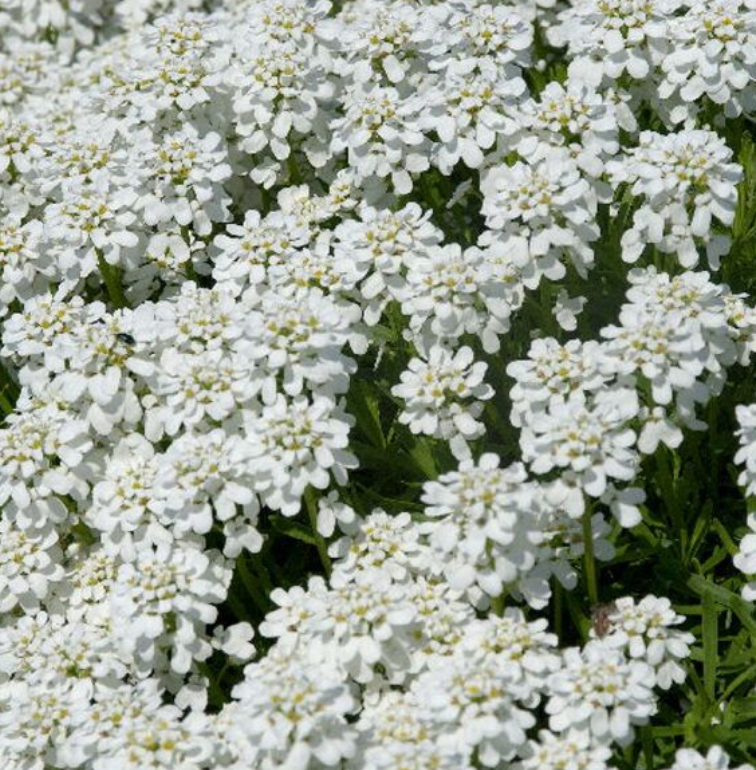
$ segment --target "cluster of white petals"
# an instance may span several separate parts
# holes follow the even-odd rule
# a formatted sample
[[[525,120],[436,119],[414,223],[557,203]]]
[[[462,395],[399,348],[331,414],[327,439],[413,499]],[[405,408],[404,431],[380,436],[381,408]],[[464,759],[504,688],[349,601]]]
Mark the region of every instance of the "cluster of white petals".
[[[734,390],[756,351],[756,312],[749,295],[755,157],[748,126],[756,120],[756,4],[755,0],[7,0],[0,2],[0,770],[609,770],[674,762],[669,770],[728,770],[737,745],[714,746],[747,702],[744,678],[711,692],[711,660],[756,594],[756,405],[737,407],[735,477],[750,502],[745,534],[729,532],[729,504],[678,495],[688,473],[678,451],[693,432],[718,431],[715,399]],[[644,579],[623,586],[620,568],[665,551],[681,554],[656,595]],[[730,553],[743,599],[708,579]],[[720,616],[693,618],[688,599],[703,583]],[[674,498],[675,531],[662,531],[666,497]],[[668,721],[696,698],[684,731]],[[711,532],[722,538],[712,557],[701,554]],[[715,676],[738,665],[722,653]],[[697,571],[686,585],[679,567]]]

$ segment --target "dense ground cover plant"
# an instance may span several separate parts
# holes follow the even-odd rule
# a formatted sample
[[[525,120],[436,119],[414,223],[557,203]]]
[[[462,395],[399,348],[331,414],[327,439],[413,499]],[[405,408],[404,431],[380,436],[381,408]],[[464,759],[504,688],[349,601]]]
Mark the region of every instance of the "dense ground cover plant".
[[[750,0],[223,0],[9,0],[0,7],[0,762],[1,770],[466,770],[745,770],[756,757],[756,5]]]

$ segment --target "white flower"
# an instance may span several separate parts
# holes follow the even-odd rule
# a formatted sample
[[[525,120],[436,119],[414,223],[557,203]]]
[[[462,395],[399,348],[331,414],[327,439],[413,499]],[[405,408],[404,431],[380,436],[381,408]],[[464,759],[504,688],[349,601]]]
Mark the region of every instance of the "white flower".
[[[412,433],[425,435],[449,441],[453,451],[465,453],[465,443],[484,434],[484,425],[476,419],[482,415],[484,401],[493,397],[493,389],[483,381],[487,366],[484,362],[473,363],[473,351],[465,346],[454,353],[440,346],[432,346],[426,360],[415,358],[410,361],[407,370],[401,374],[401,383],[392,387],[392,394],[404,400],[406,405],[398,418],[401,423],[409,426]]]
[[[106,312],[103,305],[95,303],[86,307],[82,298],[77,296],[71,297],[65,289],[60,289],[54,294],[44,294],[30,298],[25,303],[22,311],[11,316],[4,325],[2,355],[16,359],[32,358],[37,360],[48,352],[59,337],[71,333],[88,318],[89,323],[95,322],[96,318]]]
[[[326,588],[321,580],[311,579],[307,592],[294,588],[287,597],[282,591],[274,592],[273,599],[281,606],[260,629],[263,634],[282,637],[282,641],[296,642],[308,655],[330,662],[347,676],[362,684],[367,684],[383,676],[398,683],[404,680],[412,667],[412,653],[418,644],[418,610],[413,602],[411,585],[393,582],[388,571],[367,568],[352,575],[337,572],[333,575],[331,588]]]
[[[409,587],[391,582],[389,575],[380,569],[365,569],[356,574],[353,580],[339,574],[334,575],[330,592],[325,596],[323,609],[313,619],[311,624],[314,634],[313,642],[322,644],[321,654],[327,659],[332,660],[347,674],[360,683],[369,683],[378,676],[376,668],[384,672],[390,680],[401,681],[411,666],[410,650],[417,641],[414,634],[417,610],[411,601]]]
[[[249,25],[247,36],[261,44],[286,43],[307,46],[313,42],[310,36],[313,31],[319,31],[330,7],[324,0],[317,0],[310,2],[303,0],[263,0],[250,7],[243,5],[244,17]]]
[[[734,0],[719,0],[713,3],[688,3],[684,13],[671,19],[669,30],[673,46],[661,64],[663,79],[659,86],[659,104],[675,123],[695,118],[705,96],[721,108],[725,117],[732,118],[744,112],[752,114],[755,106],[754,79],[756,64],[752,51],[756,33],[756,14],[750,4]]]
[[[89,739],[97,746],[97,753],[92,762],[92,770],[105,770],[109,767],[127,770],[146,768],[162,770],[179,767],[194,770],[207,767],[213,751],[211,724],[207,715],[194,711],[185,716],[177,705],[162,705],[148,681],[136,687],[119,690],[107,689],[102,692],[97,704],[90,711]]]
[[[120,441],[105,465],[104,478],[94,486],[92,504],[86,514],[86,520],[93,528],[101,533],[103,545],[106,551],[128,561],[135,557],[136,549],[161,542],[170,542],[171,538],[164,525],[162,517],[164,503],[157,491],[155,484],[159,465],[152,446],[140,434],[132,434]]]
[[[48,758],[55,753],[56,746],[62,745],[73,729],[78,716],[87,713],[89,702],[89,683],[81,682],[71,687],[60,686],[55,688],[31,686],[23,681],[0,685],[0,701],[3,705],[0,715],[0,728],[4,736],[0,752],[3,763],[14,770],[29,767],[35,770],[42,770]]]
[[[268,404],[274,401],[280,387],[287,396],[297,396],[307,391],[332,397],[348,390],[349,377],[356,369],[355,363],[341,353],[348,340],[351,329],[359,319],[359,309],[354,305],[338,305],[314,289],[291,298],[281,297],[271,292],[266,294],[250,314],[244,342],[239,345],[240,351],[254,363],[254,377],[262,379],[261,396],[264,403]]]
[[[64,572],[61,565],[62,555],[56,531],[49,521],[41,528],[21,530],[0,518],[0,611],[7,613],[19,604],[25,613],[31,614],[38,610],[41,602],[45,600],[53,583],[63,578]]]
[[[669,770],[730,770],[730,758],[722,747],[716,745],[711,747],[705,755],[694,749],[683,748],[678,750],[675,755],[675,760]],[[743,764],[731,770],[752,770],[752,766],[748,764]]]
[[[610,378],[603,371],[603,350],[596,341],[571,340],[561,346],[553,337],[534,339],[528,351],[528,358],[507,364],[507,374],[517,381],[509,393],[512,403],[511,422],[517,428],[530,421],[535,413],[541,412],[551,403],[557,404],[569,398],[572,393],[588,393],[600,390]]]
[[[364,761],[364,765],[353,765],[357,767],[363,767],[367,770],[391,770],[398,767],[408,770],[425,770],[430,767],[436,770],[469,770],[473,767],[465,757],[469,752],[469,748],[465,751],[454,745],[452,741],[440,742],[433,740],[426,740],[414,742],[395,741],[370,747],[371,753]]]
[[[347,721],[347,716],[357,708],[351,689],[343,681],[337,669],[325,663],[316,663],[275,648],[262,662],[249,664],[245,669],[245,679],[233,689],[234,701],[225,707],[222,716],[230,720],[231,725],[226,734],[233,753],[248,766],[283,767],[299,770],[316,767],[334,767],[354,752],[354,732]]]
[[[443,659],[442,663],[421,674],[413,683],[411,688],[416,697],[433,712],[436,721],[445,726],[447,734],[451,733],[456,743],[471,750],[476,750],[480,763],[486,767],[496,767],[503,761],[511,760],[526,740],[526,730],[534,726],[536,717],[519,705],[519,700],[528,698],[529,686],[515,680],[511,673],[493,657],[480,658],[460,650],[455,655]]]
[[[521,77],[521,70],[529,65],[534,33],[533,27],[517,7],[498,5],[483,2],[468,6],[453,7],[449,18],[444,21],[444,31],[440,38],[434,36],[434,42],[437,48],[434,67],[446,67],[453,72],[459,68],[464,72],[474,65],[483,71],[494,71],[502,81]]]
[[[604,745],[597,744],[588,731],[573,730],[557,735],[547,730],[541,730],[538,734],[538,739],[530,741],[523,753],[525,759],[513,765],[514,770],[592,770],[610,770],[611,749]]]
[[[352,507],[340,501],[338,493],[334,490],[319,498],[318,503],[317,528],[319,534],[325,537],[330,537],[334,532],[337,523],[341,529],[345,530],[356,521],[356,513]]]
[[[204,660],[211,654],[212,648],[204,636],[204,627],[217,619],[216,605],[225,600],[232,573],[218,552],[205,552],[187,545],[160,545],[154,550],[139,552],[135,562],[122,564],[111,597],[111,610],[114,617],[127,621],[119,628],[124,649],[134,654],[143,667],[149,668],[154,665],[158,646],[172,651],[171,666],[178,673],[187,673],[193,659]]]
[[[561,668],[561,660],[556,653],[557,637],[547,632],[548,622],[544,619],[527,622],[523,613],[519,608],[507,608],[502,617],[492,614],[484,620],[474,620],[465,627],[461,646],[471,657],[480,656],[491,659],[510,675],[514,681],[525,684],[529,690],[529,704],[535,707],[546,685],[547,676]]]
[[[28,174],[44,155],[44,149],[40,144],[32,126],[24,121],[18,120],[10,111],[2,110],[0,114],[0,178],[4,178],[8,174]]]
[[[662,61],[667,50],[669,38],[669,20],[680,3],[676,0],[580,0],[560,13],[560,25],[551,30],[551,42],[557,46],[566,45],[572,60],[568,71],[571,78],[584,81],[595,87],[602,85],[602,80],[615,81],[625,74],[638,82],[650,77],[654,68]]]
[[[602,743],[617,742],[620,746],[630,744],[634,733],[633,726],[646,724],[650,716],[656,713],[656,702],[652,690],[655,680],[653,669],[643,661],[627,660],[621,652],[600,641],[591,641],[583,649],[569,648],[564,651],[564,667],[550,676],[548,685],[551,695],[546,706],[550,729],[555,732],[563,732],[572,728],[589,731],[595,740]]]
[[[280,175],[281,163],[291,156],[292,142],[306,140],[304,148],[312,165],[321,166],[325,160],[323,149],[328,139],[323,105],[333,98],[336,86],[328,76],[330,65],[328,58],[304,45],[296,47],[286,44],[262,46],[258,42],[250,47],[245,38],[233,65],[224,76],[232,91],[233,125],[240,138],[238,145],[244,152],[257,155],[268,149],[275,160],[252,170],[250,176],[265,187],[272,187]],[[319,146],[308,153],[307,141]]]
[[[308,485],[325,490],[330,484],[332,475],[338,484],[346,483],[348,470],[357,467],[357,459],[347,449],[351,418],[329,399],[318,397],[311,401],[301,395],[289,401],[280,393],[272,404],[264,406],[259,415],[250,416],[246,430],[258,465],[256,470],[266,479],[260,490],[261,497],[266,505],[288,516],[293,516],[300,510],[302,497]]]
[[[251,363],[247,357],[240,354],[229,356],[217,349],[194,354],[180,353],[174,348],[167,348],[163,353],[153,378],[154,382],[155,406],[148,406],[146,435],[155,441],[163,435],[174,436],[182,429],[195,428],[202,423],[218,423],[231,416],[238,409],[256,396],[261,386],[259,379],[253,376]]]
[[[427,147],[428,141],[423,134],[418,122],[414,102],[410,99],[404,99],[395,88],[376,85],[357,84],[347,90],[342,99],[345,116],[332,120],[333,137],[331,141],[331,151],[338,155],[346,150],[348,163],[358,173],[363,185],[373,179],[384,180],[389,178],[394,189],[400,195],[408,194],[413,188],[412,174],[417,174],[429,169]]]
[[[735,567],[749,578],[749,582],[743,586],[742,593],[744,598],[749,601],[756,599],[756,565],[756,514],[750,513],[747,519],[748,531],[740,542],[738,552],[733,558],[733,563]]]
[[[475,618],[474,610],[461,592],[454,589],[442,578],[416,576],[411,583],[409,597],[417,611],[418,627],[413,630],[416,648],[413,652],[412,672],[417,672],[425,668],[437,665],[440,657],[452,655],[462,642],[469,625]]]
[[[735,434],[739,439],[740,447],[734,458],[736,464],[746,466],[739,476],[738,482],[744,489],[746,495],[751,496],[756,495],[756,404],[750,405],[737,405],[736,410],[736,416],[739,427]]]
[[[665,408],[657,406],[652,408],[643,407],[640,411],[639,416],[643,426],[639,434],[637,444],[639,451],[643,454],[654,454],[659,444],[663,444],[672,449],[678,448],[683,440],[683,434],[679,427],[668,417]]]
[[[227,153],[218,134],[213,132],[200,136],[192,124],[184,124],[179,132],[165,135],[158,146],[148,145],[144,157],[140,157],[146,182],[146,191],[137,199],[136,208],[141,209],[145,224],[154,225],[172,220],[182,227],[192,227],[197,235],[210,235],[213,222],[224,222],[229,218],[228,205],[231,200],[222,185],[233,173],[226,160]]]
[[[112,623],[101,615],[67,619],[59,615],[40,612],[33,616],[25,616],[3,630],[0,640],[3,673],[15,682],[24,682],[40,690],[64,690],[74,688],[92,693],[100,683],[107,686],[134,672],[128,656],[122,655],[113,636]]]
[[[44,406],[17,412],[9,417],[0,433],[0,502],[4,506],[2,515],[21,529],[40,528],[48,521],[62,524],[68,517],[68,511],[61,497],[68,495],[82,500],[87,493],[85,458],[92,446],[84,424],[72,414],[56,406]]]
[[[134,340],[128,332],[130,318],[120,313],[112,315],[104,314],[101,303],[92,303],[84,307],[78,322],[55,336],[49,349],[45,353],[45,369],[54,382],[55,389],[66,402],[81,415],[92,429],[102,436],[109,435],[117,424],[124,423],[132,426],[142,417],[142,410],[136,392],[135,384],[128,371]],[[42,395],[49,387],[30,366],[20,379],[36,393]]]
[[[96,548],[89,552],[72,546],[69,550],[70,559],[66,575],[67,587],[71,590],[68,599],[68,614],[73,617],[87,613],[91,610],[98,614],[104,605],[117,575],[118,563],[114,557],[108,556],[103,548]]]
[[[324,30],[333,34],[339,41],[339,52],[343,57],[337,65],[340,72],[358,82],[385,81],[396,84],[406,80],[413,81],[425,68],[427,58],[425,54],[438,30],[438,19],[436,14],[423,7],[400,4],[362,4],[358,13],[350,14],[333,29]]]
[[[171,523],[174,536],[181,538],[189,533],[208,534],[216,519],[223,524],[223,533],[226,539],[223,550],[225,556],[236,557],[245,549],[256,553],[262,545],[262,537],[256,528],[259,504],[255,491],[258,480],[251,463],[252,451],[248,444],[238,435],[228,435],[220,428],[201,434],[187,434],[177,439],[159,459],[157,472],[154,481],[163,522]]]
[[[494,266],[488,263],[483,252],[474,248],[464,250],[456,243],[416,254],[409,264],[406,289],[402,302],[402,313],[410,318],[410,329],[417,347],[426,348],[438,341],[455,341],[467,333],[479,336],[486,352],[497,352],[499,348],[499,336],[508,330],[511,308],[506,286],[500,281]]]
[[[381,313],[391,299],[400,301],[406,296],[406,272],[415,261],[428,253],[443,240],[443,235],[430,221],[431,212],[422,210],[417,204],[411,203],[399,211],[381,210],[368,206],[361,206],[358,211],[358,219],[342,221],[334,230],[334,249],[336,261],[342,272],[354,270],[359,277],[360,300],[365,306],[364,315],[367,325],[375,325],[380,319]]]
[[[756,310],[745,302],[745,295],[725,293],[723,297],[730,330],[737,347],[737,361],[742,365],[747,365],[751,357],[756,351]]]
[[[567,147],[575,157],[581,170],[595,178],[603,172],[605,162],[619,150],[617,109],[612,100],[581,81],[569,79],[564,86],[555,81],[548,83],[539,95],[538,101],[529,100],[520,107],[520,118],[528,129],[518,144],[519,155],[527,158],[542,143]]]
[[[622,235],[623,260],[634,263],[650,245],[665,253],[676,254],[681,265],[687,269],[698,264],[698,247],[705,244],[708,262],[712,269],[718,269],[720,257],[729,252],[729,237],[712,233],[712,220],[716,219],[726,226],[733,222],[737,198],[737,186],[742,177],[742,168],[731,162],[732,152],[717,134],[704,130],[690,130],[667,135],[646,131],[641,133],[639,146],[626,152],[624,158],[608,163],[613,185],[628,184],[633,195],[642,198],[642,206],[634,213],[633,226]]]
[[[443,475],[436,481],[426,483],[423,496],[427,515],[433,519],[422,527],[427,533],[432,547],[439,556],[439,566],[452,587],[459,590],[466,590],[476,584],[489,596],[497,596],[520,576],[525,575],[535,565],[537,545],[540,541],[538,491],[534,485],[527,483],[524,468],[517,464],[500,469],[498,456],[487,452],[476,464],[471,460],[461,461],[458,471]]]
[[[121,115],[125,112],[132,119],[151,125],[157,119],[167,122],[176,121],[193,112],[198,113],[217,93],[214,88],[213,70],[218,66],[217,51],[217,27],[210,17],[192,13],[186,14],[173,13],[162,17],[154,24],[142,28],[143,40],[133,55],[120,63],[122,68],[112,76],[112,88],[105,94],[105,102],[111,111]]]
[[[422,549],[419,543],[419,529],[407,512],[392,516],[380,509],[375,509],[368,517],[341,525],[348,534],[331,545],[329,552],[336,562],[334,566],[341,577],[348,577],[360,571],[376,569],[386,571],[395,580],[400,581],[406,578],[416,567],[422,554]]]
[[[200,288],[195,282],[187,281],[181,285],[181,290],[172,300],[140,304],[131,315],[131,331],[137,342],[135,355],[130,361],[130,368],[144,378],[153,376],[156,370],[153,353],[169,348],[181,353],[197,353],[218,349],[231,352],[237,340],[243,336],[248,311],[227,291],[228,287],[208,289]]]
[[[115,192],[90,185],[81,189],[68,191],[63,202],[49,205],[45,213],[45,235],[60,265],[60,271],[65,278],[75,281],[84,278],[97,271],[100,257],[109,265],[117,265],[123,261],[122,250],[135,247],[139,242],[133,207],[136,197],[134,193],[126,189]]]
[[[265,282],[268,268],[285,261],[294,250],[307,244],[310,237],[309,228],[297,223],[293,217],[277,212],[272,213],[263,219],[257,210],[246,211],[243,224],[231,224],[226,227],[226,232],[215,237],[213,242],[216,249],[213,277],[219,285],[237,294],[249,286],[256,286]]]
[[[377,693],[377,698],[366,698],[357,726],[359,732],[358,751],[348,766],[350,770],[373,770],[394,768],[401,761],[412,770],[420,770],[429,766],[446,770],[454,767],[469,770],[472,751],[468,747],[464,747],[445,731],[445,726],[436,721],[427,701],[420,698],[411,690],[385,689]]]
[[[577,316],[582,312],[587,300],[585,296],[569,297],[565,290],[560,290],[558,295],[552,312],[560,327],[565,331],[572,332],[577,329]]]
[[[492,71],[482,73],[476,72],[453,74],[438,81],[428,91],[419,93],[417,98],[424,102],[420,124],[425,131],[435,131],[439,140],[433,147],[432,161],[446,176],[450,175],[460,160],[469,168],[479,169],[484,161],[485,153],[493,149],[499,136],[510,137],[520,128],[511,115],[515,104],[527,87],[521,78],[500,81]]]
[[[735,342],[741,336],[737,327],[731,327],[726,301],[727,287],[712,284],[706,272],[688,272],[672,277],[649,268],[631,271],[628,277],[632,285],[627,294],[630,302],[622,306],[619,317],[620,325],[605,327],[600,333],[610,341],[602,346],[607,366],[621,376],[640,374],[650,382],[652,399],[657,405],[668,406],[676,396],[676,416],[685,423],[700,426],[695,419],[696,403],[706,403],[713,393],[718,393],[724,382],[724,369],[738,360],[738,349]]]
[[[497,242],[511,250],[514,263],[521,268],[532,266],[538,274],[553,280],[561,279],[565,274],[564,262],[569,261],[583,276],[592,265],[594,256],[591,244],[600,237],[596,221],[597,201],[595,190],[582,175],[579,167],[568,151],[563,148],[539,145],[530,152],[530,162],[517,161],[512,167],[502,163],[489,168],[480,186],[484,196],[482,210],[489,231],[483,233],[479,243],[486,245]]]
[[[642,659],[654,668],[657,686],[668,690],[674,683],[681,684],[687,674],[679,662],[690,656],[689,646],[696,640],[692,634],[671,628],[685,621],[684,617],[675,613],[668,599],[647,595],[638,603],[631,597],[622,597],[614,601],[610,607],[607,616],[608,629],[598,635],[609,645],[624,650],[632,659]]]
[[[599,390],[594,398],[590,398],[580,391],[576,391],[563,401],[550,404],[546,411],[534,415],[527,427],[523,429],[520,442],[524,458],[534,473],[543,474],[556,470],[573,472],[580,487],[591,497],[599,497],[604,494],[609,480],[632,481],[637,473],[639,460],[634,447],[637,436],[628,424],[638,414],[638,403],[636,391],[625,388]]]
[[[246,621],[226,627],[216,627],[214,633],[213,646],[223,652],[236,662],[247,661],[255,655],[255,648],[251,641],[254,637],[254,628]]]
[[[57,274],[55,263],[41,246],[43,225],[36,219],[21,225],[9,216],[0,227],[0,273],[3,283],[0,289],[0,315],[7,315],[14,300],[24,303],[31,301],[34,296],[40,296]]]
[[[315,575],[309,578],[306,588],[296,585],[287,591],[279,587],[274,589],[270,595],[270,600],[277,608],[267,613],[259,628],[260,632],[263,636],[273,638],[284,637],[297,638],[301,635],[306,635],[312,627],[312,621],[322,609],[324,601],[328,588],[322,576]]]

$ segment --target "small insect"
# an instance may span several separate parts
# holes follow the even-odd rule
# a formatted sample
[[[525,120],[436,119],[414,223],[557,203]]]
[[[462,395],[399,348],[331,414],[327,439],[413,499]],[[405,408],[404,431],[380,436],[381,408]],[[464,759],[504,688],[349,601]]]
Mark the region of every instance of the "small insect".
[[[591,618],[593,630],[598,639],[604,637],[611,629],[611,614],[616,610],[616,606],[614,602],[596,605],[591,609]]]
[[[126,344],[131,345],[135,344],[136,340],[133,336],[127,333],[120,332],[115,335],[117,339]]]

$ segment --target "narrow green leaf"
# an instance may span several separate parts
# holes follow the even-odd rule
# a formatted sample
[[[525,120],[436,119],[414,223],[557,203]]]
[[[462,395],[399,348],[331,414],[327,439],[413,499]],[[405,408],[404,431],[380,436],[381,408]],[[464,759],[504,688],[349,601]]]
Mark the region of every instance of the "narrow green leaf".
[[[709,593],[721,605],[731,610],[751,633],[756,634],[756,621],[752,613],[752,605],[737,595],[723,587],[715,584],[700,575],[693,575],[687,582],[688,587],[702,597],[704,593]]]
[[[283,535],[306,543],[313,546],[317,545],[316,541],[309,529],[296,520],[287,518],[277,514],[270,517],[270,522],[274,530]]]
[[[705,591],[702,597],[702,640],[704,656],[704,686],[707,696],[712,703],[715,699],[717,670],[718,660],[718,615],[714,597],[710,591]]]
[[[386,443],[382,427],[380,416],[379,400],[375,393],[371,392],[370,384],[359,380],[352,383],[348,396],[348,410],[357,418],[359,428],[363,431],[373,445],[381,449],[386,449]]]

